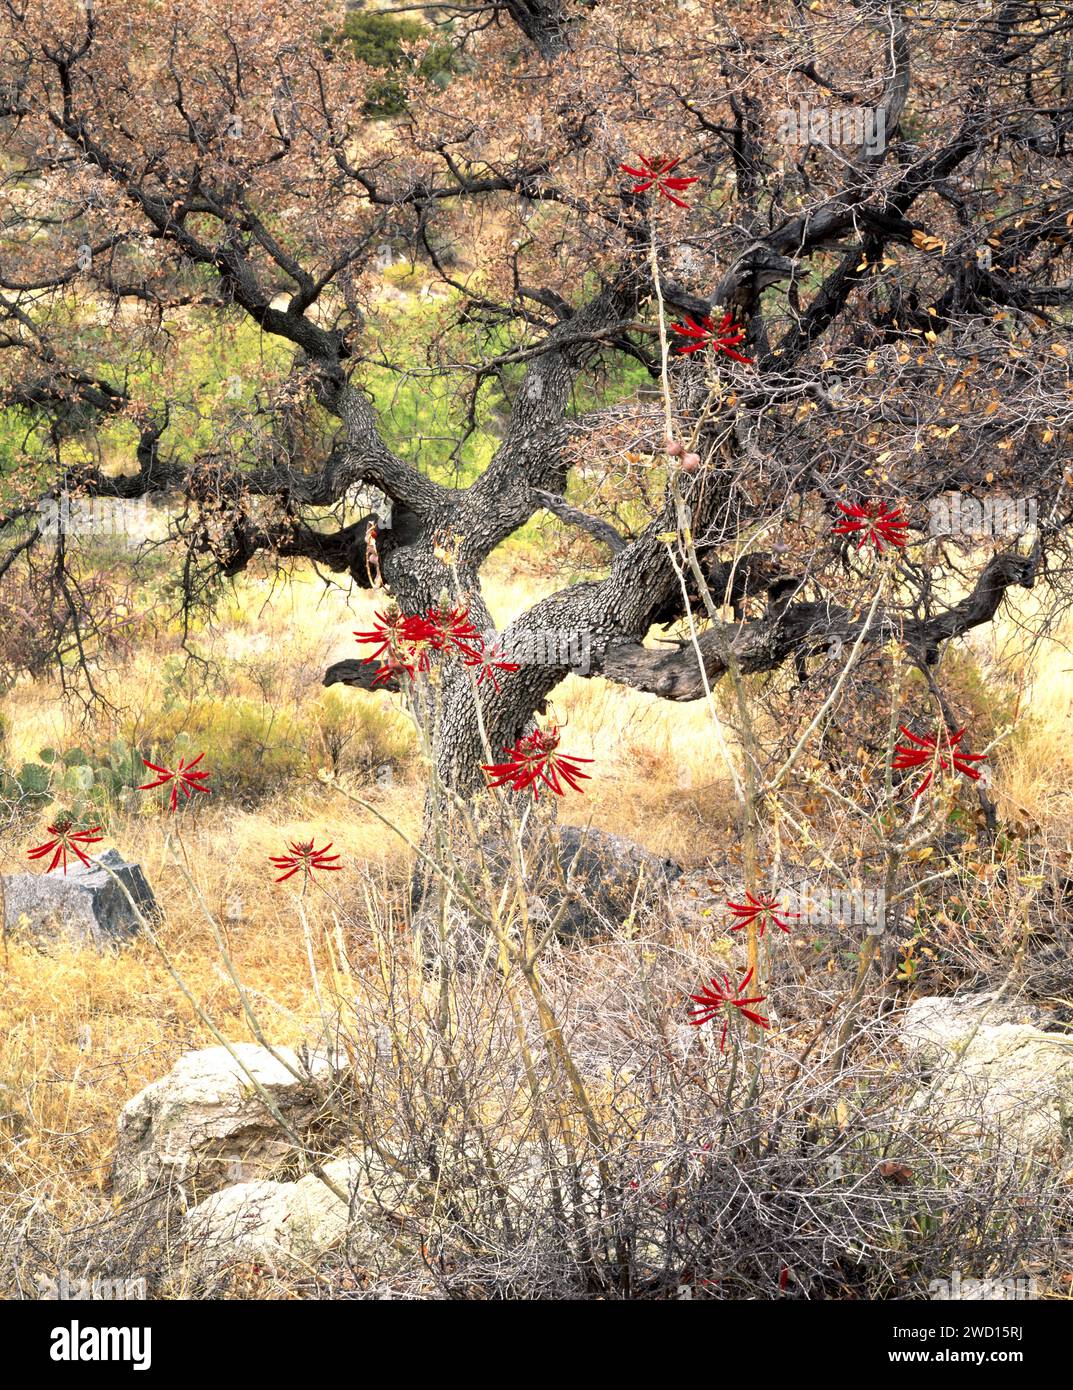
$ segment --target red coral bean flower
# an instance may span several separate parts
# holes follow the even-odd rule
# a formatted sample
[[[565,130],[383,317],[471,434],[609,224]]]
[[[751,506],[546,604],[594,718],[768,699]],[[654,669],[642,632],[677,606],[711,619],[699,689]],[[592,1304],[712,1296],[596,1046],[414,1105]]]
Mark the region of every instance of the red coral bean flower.
[[[436,651],[443,651],[453,646],[466,658],[483,648],[483,638],[470,619],[468,608],[455,607],[445,611],[430,608],[424,621],[425,638]]]
[[[496,672],[515,673],[519,668],[519,664],[506,659],[498,645],[487,647],[482,643],[481,650],[475,650],[465,658],[465,665],[478,669],[477,686],[480,687],[486,679],[490,680],[495,692],[499,694],[500,688]]]
[[[902,770],[929,765],[929,772],[913,794],[914,801],[928,788],[936,772],[944,773],[952,769],[976,781],[982,775],[972,764],[987,760],[987,755],[962,752],[958,747],[966,731],[965,727],[953,733],[946,733],[941,743],[938,735],[918,736],[904,726],[898,727],[910,744],[896,746],[892,770]]]
[[[684,340],[676,344],[677,352],[682,356],[710,348],[714,351],[745,364],[752,364],[755,359],[737,352],[735,347],[745,339],[745,328],[735,322],[730,312],[724,314],[716,325],[710,317],[704,316],[698,322],[687,313],[684,323],[673,323],[670,328]]]
[[[144,766],[158,775],[157,780],[140,786],[138,790],[149,790],[171,783],[170,810],[175,812],[178,802],[178,794],[180,789],[188,800],[193,791],[210,794],[211,789],[202,783],[210,776],[208,770],[194,770],[205,755],[201,753],[189,763],[183,758],[174,772],[143,759]]]
[[[374,686],[405,676],[411,679],[430,670],[432,654],[454,649],[467,662],[480,656],[484,645],[482,636],[470,620],[468,609],[460,606],[445,610],[431,608],[424,614],[409,615],[376,613],[374,628],[354,634],[359,643],[374,644],[376,649],[363,661],[380,661],[381,665],[373,682]]]
[[[762,938],[768,921],[785,933],[789,933],[791,928],[782,918],[800,918],[800,913],[787,911],[781,908],[777,899],[764,899],[755,897],[747,891],[745,895],[747,902],[738,904],[728,900],[726,905],[739,920],[729,929],[735,932],[746,927],[753,921],[758,922],[758,936]]]
[[[328,851],[332,848],[332,842],[317,850],[313,841],[305,842],[289,843],[290,854],[269,857],[271,862],[276,868],[285,870],[275,882],[280,883],[289,879],[299,872],[303,873],[305,883],[312,881],[315,870],[332,871],[340,871],[342,866],[336,862],[341,855],[329,855]]]
[[[401,614],[385,614],[378,611],[374,614],[375,624],[369,631],[353,633],[359,644],[377,644],[377,649],[369,656],[362,659],[367,662],[375,660],[394,647],[403,637],[405,626],[409,620]]]
[[[635,194],[643,193],[654,187],[659,195],[664,197],[680,208],[685,208],[689,205],[676,195],[697,181],[697,177],[672,176],[673,170],[680,164],[680,158],[668,159],[657,157],[650,158],[637,154],[639,169],[624,163],[619,166],[619,171],[632,177],[636,182],[630,191]]]
[[[47,827],[48,834],[55,838],[27,852],[30,860],[39,860],[52,852],[53,858],[46,872],[52,872],[60,863],[66,876],[69,851],[86,867],[90,867],[90,861],[82,849],[81,845],[96,844],[104,838],[98,833],[102,827],[96,826],[82,830],[74,830],[72,820],[63,819]]]
[[[724,1051],[729,1022],[735,1010],[750,1021],[765,1029],[770,1027],[769,1021],[757,1013],[751,1006],[765,1002],[765,996],[746,996],[745,992],[754,976],[750,968],[736,988],[732,985],[728,974],[710,979],[709,986],[689,998],[694,1001],[693,1016],[688,1021],[694,1026],[701,1026],[721,1016],[723,1021],[719,1050]]]
[[[371,683],[373,688],[395,682],[400,685],[404,676],[412,681],[415,673],[415,667],[413,663],[390,651],[380,665]]]
[[[847,518],[832,528],[834,534],[859,534],[858,551],[869,541],[881,555],[885,543],[901,549],[906,544],[908,523],[901,519],[903,508],[890,509],[883,503],[847,504],[839,502],[838,506]]]
[[[353,633],[359,644],[375,644],[377,649],[363,659],[364,663],[381,660],[380,667],[373,681],[374,686],[405,676],[411,680],[417,671],[426,672],[430,666],[429,651],[430,632],[426,619],[418,615],[379,612],[375,613],[375,624],[369,631]]]
[[[423,615],[410,615],[404,619],[399,635],[392,649],[397,667],[410,667],[410,674],[428,672],[431,668],[431,653],[440,650],[437,628]]]
[[[579,770],[578,763],[592,763],[592,759],[557,753],[561,732],[552,724],[545,730],[537,729],[504,750],[508,759],[500,764],[483,765],[482,770],[488,775],[490,788],[509,786],[516,792],[532,788],[534,799],[538,799],[539,787],[542,782],[556,795],[564,795],[563,781],[575,791],[581,791],[578,781],[589,779],[590,775]]]

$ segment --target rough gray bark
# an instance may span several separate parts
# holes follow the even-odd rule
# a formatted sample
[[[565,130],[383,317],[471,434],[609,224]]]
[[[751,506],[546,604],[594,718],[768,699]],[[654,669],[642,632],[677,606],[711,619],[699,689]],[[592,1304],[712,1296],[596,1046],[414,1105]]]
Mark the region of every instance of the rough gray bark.
[[[740,623],[717,624],[700,634],[696,644],[677,642],[667,651],[655,651],[630,643],[611,643],[594,660],[593,673],[671,700],[688,701],[705,697],[705,676],[710,686],[728,672],[724,653],[730,649],[743,673],[774,670],[795,655],[822,652],[838,640],[846,650],[862,636],[866,645],[882,645],[894,639],[903,642],[912,654],[930,664],[935,661],[940,644],[991,621],[1010,586],[1033,587],[1039,555],[999,554],[987,565],[972,593],[961,602],[926,619],[910,619],[879,609],[870,624],[860,615],[832,602],[772,603],[763,619]]]
[[[503,7],[520,29],[539,51],[542,57],[550,59],[558,55],[568,43],[571,25],[566,6],[561,0],[503,0]],[[589,0],[589,4],[595,4],[595,0]]]

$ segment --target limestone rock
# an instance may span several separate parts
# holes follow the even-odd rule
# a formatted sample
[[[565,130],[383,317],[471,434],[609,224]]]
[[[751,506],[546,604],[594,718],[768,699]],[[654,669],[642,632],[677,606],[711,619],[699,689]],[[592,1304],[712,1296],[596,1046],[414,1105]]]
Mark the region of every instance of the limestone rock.
[[[314,1173],[292,1182],[265,1180],[239,1183],[212,1194],[187,1213],[184,1236],[199,1262],[252,1261],[272,1265],[295,1258],[312,1263],[345,1238],[350,1221],[349,1207]],[[346,1159],[326,1164],[325,1172],[341,1190],[351,1191],[354,1176]]]
[[[184,1233],[191,1264],[201,1272],[235,1261],[254,1262],[278,1271],[296,1264],[307,1269],[332,1251],[345,1248],[348,1261],[382,1273],[419,1260],[420,1226],[407,1238],[403,1227],[389,1229],[371,1194],[370,1179],[381,1165],[374,1156],[337,1158],[324,1164],[323,1172],[333,1186],[329,1187],[317,1174],[309,1173],[294,1181],[265,1180],[236,1184],[213,1194],[186,1213]],[[346,1193],[345,1202],[337,1193]]]
[[[953,1138],[997,1137],[1007,1148],[1058,1151],[1073,1141],[1073,1035],[1046,1030],[1044,1015],[1036,1008],[996,1000],[993,993],[948,998],[928,997],[915,1001],[903,1016],[900,1039],[925,1073],[925,1081],[913,1102],[918,1109],[931,1109]]]
[[[168,1074],[148,1086],[124,1106],[118,1121],[118,1141],[111,1174],[112,1189],[125,1198],[170,1182],[178,1183],[195,1200],[228,1184],[277,1177],[298,1161],[294,1143],[269,1112],[254,1083],[265,1091],[292,1130],[304,1141],[331,1129],[331,1109],[325,1098],[345,1080],[339,1064],[326,1057],[311,1058],[305,1066],[293,1051],[241,1043],[192,1051],[180,1058]]]

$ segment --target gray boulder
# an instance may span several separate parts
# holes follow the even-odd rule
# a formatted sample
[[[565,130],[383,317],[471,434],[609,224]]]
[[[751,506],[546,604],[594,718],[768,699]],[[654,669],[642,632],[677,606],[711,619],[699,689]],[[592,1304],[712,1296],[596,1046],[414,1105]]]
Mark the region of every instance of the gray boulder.
[[[566,909],[560,928],[564,936],[587,935],[622,923],[633,913],[654,907],[663,900],[668,889],[681,876],[682,868],[676,861],[658,856],[624,837],[591,829],[566,826],[559,829],[559,862],[577,888]],[[561,904],[564,896],[556,884],[552,884],[548,905],[554,913]]]
[[[558,935],[567,942],[612,931],[632,917],[666,905],[668,892],[683,871],[676,861],[658,856],[626,838],[595,829],[565,826],[556,828],[553,837],[527,846],[523,852],[530,916],[535,923],[556,921]],[[482,839],[478,861],[499,884],[511,873],[511,854],[503,841],[490,836]],[[433,900],[419,870],[413,877],[411,902],[415,922],[421,923]]]
[[[87,867],[78,862],[65,873],[4,875],[0,888],[3,903],[5,932],[13,933],[21,929],[38,936],[62,935],[79,944],[117,945],[139,932],[139,922],[117,877],[127,889],[143,915],[150,919],[159,912],[151,887],[139,865],[125,861],[114,848],[99,856]]]

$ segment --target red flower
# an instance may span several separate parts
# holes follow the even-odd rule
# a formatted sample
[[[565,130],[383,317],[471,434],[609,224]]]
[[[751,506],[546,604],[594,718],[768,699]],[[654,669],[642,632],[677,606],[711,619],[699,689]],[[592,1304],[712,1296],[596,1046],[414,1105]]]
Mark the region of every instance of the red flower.
[[[937,770],[943,774],[952,768],[974,780],[979,780],[981,774],[971,764],[988,759],[986,754],[976,754],[958,751],[957,747],[965,732],[965,728],[951,734],[946,731],[945,741],[940,745],[937,736],[917,736],[903,726],[899,726],[901,732],[910,742],[910,746],[898,745],[895,750],[896,757],[892,763],[892,770],[901,770],[930,764],[928,774],[914,793],[913,799],[917,798],[927,789]],[[950,753],[950,758],[944,756],[942,749]]]
[[[564,795],[560,777],[573,789],[579,791],[578,780],[588,779],[590,775],[580,771],[577,764],[594,760],[556,753],[560,737],[558,729],[553,725],[545,730],[537,729],[504,750],[510,760],[499,764],[481,766],[490,777],[489,786],[494,788],[509,785],[517,792],[532,786],[534,799],[538,798],[539,783],[543,781],[556,795]]]
[[[321,850],[315,849],[314,842],[289,843],[290,855],[270,856],[270,860],[275,867],[287,871],[274,881],[278,883],[285,881],[301,870],[306,881],[312,879],[314,870],[339,871],[342,866],[334,862],[339,859],[339,855],[328,855],[327,851],[333,847],[331,841]]]
[[[729,930],[734,931],[741,930],[754,920],[759,920],[758,936],[763,937],[768,920],[785,933],[790,933],[790,927],[780,918],[779,911],[784,917],[798,918],[801,914],[780,909],[777,899],[766,900],[757,898],[750,893],[746,892],[747,903],[739,904],[727,901],[726,905],[739,919]]]
[[[389,653],[385,660],[381,663],[376,675],[373,679],[372,687],[393,681],[400,682],[403,675],[410,679],[414,677],[414,666],[400,657],[393,653]]]
[[[838,506],[847,519],[833,528],[833,534],[848,534],[863,533],[858,544],[859,551],[869,540],[881,555],[884,542],[900,548],[905,546],[908,523],[900,519],[903,508],[889,510],[885,503],[847,504],[839,502]]]
[[[32,860],[40,859],[54,851],[53,858],[46,872],[52,872],[61,862],[65,876],[67,871],[67,856],[68,850],[79,859],[83,865],[90,868],[90,861],[79,846],[98,842],[104,837],[97,833],[102,827],[96,826],[85,830],[74,831],[70,820],[62,820],[47,827],[48,831],[54,838],[48,842],[28,852],[28,857]]]
[[[688,997],[694,1001],[693,1017],[688,1021],[695,1026],[701,1026],[722,1014],[723,1022],[719,1049],[725,1052],[725,1043],[729,1021],[735,1009],[747,1019],[765,1029],[770,1026],[769,1021],[758,1014],[750,1006],[764,1002],[764,996],[745,997],[744,992],[754,975],[751,968],[735,989],[731,984],[728,974],[724,974],[721,981],[718,977],[711,977],[710,987]]]
[[[369,661],[376,659],[393,646],[402,636],[406,624],[409,620],[400,614],[384,614],[378,611],[374,614],[376,626],[368,632],[355,632],[354,635],[359,643],[379,643],[377,650],[364,660]]]
[[[412,679],[416,671],[423,673],[430,669],[429,648],[433,633],[426,619],[420,615],[384,614],[376,612],[376,626],[371,631],[354,633],[358,643],[377,643],[377,650],[363,660],[367,663],[387,655],[373,683],[379,684],[404,673]]]
[[[201,783],[210,775],[207,770],[193,771],[205,754],[201,753],[189,763],[181,759],[177,770],[173,772],[142,759],[145,767],[159,774],[156,781],[140,786],[139,790],[153,789],[171,782],[170,810],[176,811],[180,787],[188,800],[192,791],[210,794],[211,789]]]
[[[490,679],[494,689],[498,693],[500,688],[495,671],[514,672],[519,669],[519,663],[507,661],[503,656],[498,646],[486,649],[482,644],[482,649],[474,652],[464,660],[467,666],[480,668],[477,678],[478,688],[486,678]]]
[[[473,643],[479,648],[483,648],[483,638],[469,619],[468,609],[456,607],[444,612],[430,608],[426,618],[417,620],[422,624],[423,636],[435,650],[442,651],[453,645],[465,656],[474,655]]]
[[[376,624],[371,630],[354,634],[359,643],[374,643],[378,646],[364,661],[384,660],[372,684],[385,683],[404,674],[412,679],[416,673],[424,673],[431,669],[431,652],[442,653],[450,649],[456,650],[469,665],[480,661],[484,646],[484,639],[470,620],[467,608],[456,607],[445,611],[430,608],[425,615],[375,614]]]
[[[696,177],[669,176],[680,163],[680,159],[647,158],[639,154],[637,158],[641,168],[634,168],[624,163],[619,166],[620,172],[630,175],[637,181],[630,191],[636,194],[646,192],[654,186],[659,194],[679,207],[685,208],[689,204],[675,195],[697,181]]]
[[[707,316],[701,318],[699,323],[687,314],[684,323],[671,325],[673,331],[686,341],[676,344],[679,355],[686,355],[709,348],[742,363],[750,364],[755,360],[736,351],[734,347],[745,339],[745,329],[734,322],[730,312],[724,314],[717,325]]]

